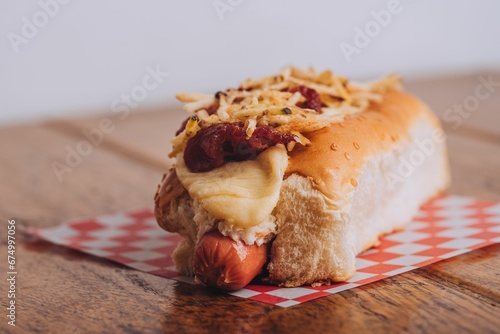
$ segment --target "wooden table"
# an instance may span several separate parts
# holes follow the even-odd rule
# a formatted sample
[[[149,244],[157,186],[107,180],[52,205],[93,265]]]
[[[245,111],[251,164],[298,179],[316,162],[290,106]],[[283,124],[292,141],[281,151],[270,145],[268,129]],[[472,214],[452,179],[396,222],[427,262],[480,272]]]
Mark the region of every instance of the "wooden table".
[[[176,105],[145,111],[134,110],[123,121],[115,115],[53,121],[37,124],[0,128],[0,160],[2,236],[5,236],[7,219],[15,219],[17,226],[17,309],[16,328],[7,325],[5,314],[7,287],[5,279],[0,283],[2,308],[0,331],[12,333],[252,333],[256,332],[275,333],[375,332],[380,333],[500,333],[500,248],[498,244],[371,284],[286,309],[209,291],[202,288],[132,270],[120,265],[41,241],[34,240],[22,231],[24,227],[51,226],[67,219],[150,205],[157,185],[168,164],[169,139],[184,115]],[[453,182],[450,193],[500,201],[500,87],[489,87],[493,92],[485,99],[488,87],[479,88],[482,100],[474,107],[476,88],[490,76],[495,82],[500,82],[500,72],[486,72],[467,75],[409,82],[405,88],[423,98],[441,116],[449,119],[444,124],[448,137]],[[115,128],[72,171],[64,174],[63,181],[59,182],[51,166],[52,161],[64,161],[68,146],[74,148],[85,138],[81,129],[97,129],[103,117],[110,117]],[[446,111],[455,104],[469,103],[470,116],[449,121],[454,114]],[[6,266],[6,237],[1,237],[1,269],[5,278]]]

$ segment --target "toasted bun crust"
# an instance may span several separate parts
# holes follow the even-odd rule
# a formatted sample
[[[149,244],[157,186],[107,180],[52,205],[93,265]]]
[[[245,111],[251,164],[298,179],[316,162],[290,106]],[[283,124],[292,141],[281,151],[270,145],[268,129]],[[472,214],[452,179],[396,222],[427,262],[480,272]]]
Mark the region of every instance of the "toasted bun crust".
[[[355,258],[357,254],[377,244],[380,236],[401,228],[410,221],[424,202],[446,188],[449,182],[449,174],[445,146],[438,120],[424,104],[406,93],[398,92],[387,92],[380,103],[374,104],[367,110],[321,130],[309,133],[311,147],[298,147],[291,152],[286,177],[280,192],[280,199],[273,213],[277,223],[277,234],[272,244],[268,281],[274,284],[291,287],[307,284],[317,285],[350,279],[355,273]],[[157,219],[162,227],[172,232],[180,232],[187,239],[174,254],[174,262],[181,271],[188,274],[197,237],[204,225],[200,220],[202,209],[195,205],[186,192],[176,191],[179,196],[167,203],[160,199],[167,195],[165,180],[155,198]]]
[[[422,120],[429,123],[431,127],[440,128],[439,122],[435,116],[423,103],[411,96],[402,92],[388,92],[381,103],[374,104],[367,110],[362,113],[349,117],[342,123],[336,123],[326,128],[311,133],[307,136],[311,141],[311,147],[299,147],[291,152],[287,174],[295,173],[312,178],[318,190],[341,207],[346,195],[354,191],[361,171],[368,157],[390,151],[397,145],[413,141],[410,130],[417,121]]]

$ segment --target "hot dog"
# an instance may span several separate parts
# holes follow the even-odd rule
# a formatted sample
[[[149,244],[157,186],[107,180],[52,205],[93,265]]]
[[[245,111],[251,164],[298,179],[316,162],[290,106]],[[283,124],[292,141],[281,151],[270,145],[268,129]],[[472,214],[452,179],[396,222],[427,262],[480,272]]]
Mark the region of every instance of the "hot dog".
[[[242,288],[261,272],[266,273],[265,282],[282,286],[318,285],[347,280],[355,274],[355,255],[379,243],[379,236],[404,227],[427,199],[444,190],[450,181],[444,140],[439,139],[441,128],[439,121],[421,101],[400,90],[398,80],[393,76],[373,83],[355,84],[328,71],[318,73],[289,67],[276,75],[257,80],[247,80],[237,88],[214,94],[179,94],[177,98],[186,103],[185,109],[192,114],[182,125],[172,142],[173,149],[170,155],[176,159],[174,167],[162,181],[155,196],[155,214],[159,225],[168,231],[180,233],[184,238],[173,254],[174,263],[181,273],[195,276],[198,281],[210,287],[231,290]],[[426,157],[413,166],[412,173],[401,176],[401,160],[411,160],[425,141],[427,149],[431,140],[432,150],[426,149]]]
[[[260,246],[254,245],[247,245],[241,241],[236,241],[229,237],[224,236],[218,231],[211,231],[202,236],[195,249],[194,263],[193,265],[195,277],[206,286],[227,290],[237,290],[242,288],[251,282],[262,270],[264,265],[267,261],[267,243]]]

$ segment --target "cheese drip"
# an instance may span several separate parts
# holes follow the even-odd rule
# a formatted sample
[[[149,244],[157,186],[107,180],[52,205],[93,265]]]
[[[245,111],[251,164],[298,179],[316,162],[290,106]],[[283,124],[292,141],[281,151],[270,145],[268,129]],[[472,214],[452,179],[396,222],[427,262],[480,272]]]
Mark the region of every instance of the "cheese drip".
[[[192,198],[199,201],[204,209],[217,218],[224,220],[229,223],[244,228],[255,226],[265,221],[269,216],[277,204],[285,170],[288,164],[288,157],[287,152],[283,145],[277,145],[264,151],[254,160],[239,162],[230,162],[212,171],[201,173],[193,173],[189,171],[184,162],[182,153],[177,155],[176,171],[179,179]]]

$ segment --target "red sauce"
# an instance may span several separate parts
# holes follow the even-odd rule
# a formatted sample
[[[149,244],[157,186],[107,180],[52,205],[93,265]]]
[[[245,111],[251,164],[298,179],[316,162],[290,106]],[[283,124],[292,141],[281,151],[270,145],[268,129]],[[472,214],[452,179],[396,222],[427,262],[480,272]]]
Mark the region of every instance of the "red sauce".
[[[195,136],[188,141],[184,154],[184,160],[188,169],[192,172],[206,172],[221,166],[230,161],[242,161],[255,159],[257,155],[266,149],[277,144],[286,144],[296,140],[295,136],[291,134],[283,134],[271,126],[265,126],[257,127],[251,137],[247,139],[245,128],[243,123],[222,123],[214,124],[206,128],[199,130]]]
[[[296,106],[302,108],[312,109],[319,113],[322,113],[321,109],[322,105],[321,98],[320,100],[320,95],[314,89],[303,86],[297,86],[289,91],[293,93],[298,92],[306,99],[306,101],[297,103]]]

